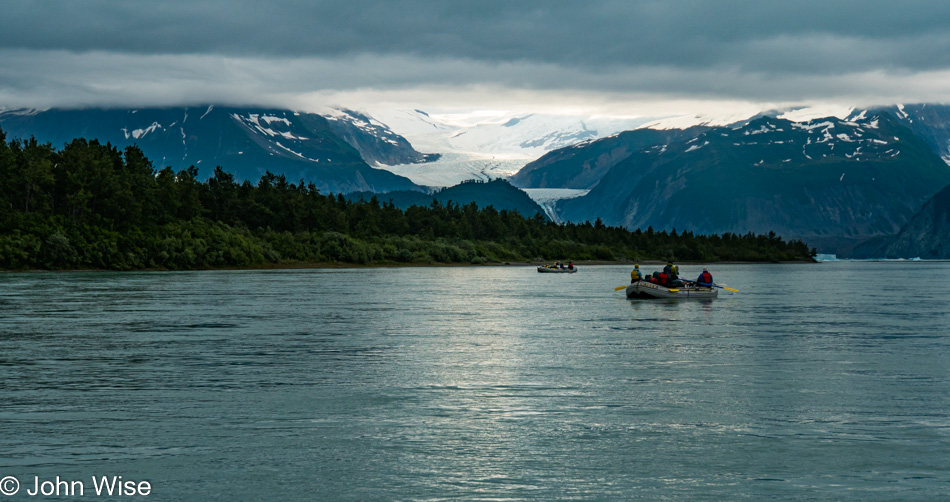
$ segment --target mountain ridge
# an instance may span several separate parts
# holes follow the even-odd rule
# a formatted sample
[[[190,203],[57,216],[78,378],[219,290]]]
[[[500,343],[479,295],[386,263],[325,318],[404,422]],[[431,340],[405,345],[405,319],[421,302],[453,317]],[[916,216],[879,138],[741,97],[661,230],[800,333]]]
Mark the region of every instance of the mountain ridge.
[[[201,179],[210,177],[215,166],[225,167],[239,179],[255,181],[266,172],[285,175],[288,179],[312,182],[321,190],[331,192],[370,190],[382,191],[404,189],[419,190],[423,189],[405,178],[385,170],[371,167],[357,148],[347,142],[346,137],[370,151],[375,164],[382,157],[424,161],[428,158],[412,149],[408,142],[389,131],[386,137],[376,141],[359,137],[356,121],[329,120],[318,114],[267,108],[238,108],[209,105],[205,107],[183,107],[132,109],[60,109],[0,112],[0,126],[12,137],[31,137],[58,146],[79,137],[94,139],[121,147],[137,145],[160,166],[170,166],[176,171],[192,166],[198,168]]]
[[[938,189],[950,182],[950,169],[924,142],[886,112],[855,120],[825,119],[800,123],[772,117],[757,118],[737,127],[719,127],[706,130],[693,139],[645,148],[613,166],[587,195],[557,204],[558,215],[571,222],[602,218],[606,224],[634,228],[674,229],[705,233],[766,233],[773,231],[786,238],[802,239],[821,248],[842,251],[867,238],[896,233]]]

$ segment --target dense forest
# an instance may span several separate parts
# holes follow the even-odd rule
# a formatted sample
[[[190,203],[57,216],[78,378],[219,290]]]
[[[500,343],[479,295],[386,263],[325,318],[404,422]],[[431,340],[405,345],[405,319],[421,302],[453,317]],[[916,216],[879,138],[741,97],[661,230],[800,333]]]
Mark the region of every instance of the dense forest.
[[[0,130],[0,269],[98,269],[121,270],[291,266],[301,264],[390,264],[463,263],[468,264],[562,260],[636,260],[757,261],[810,260],[813,253],[800,241],[787,242],[774,235],[743,235],[701,236],[686,232],[629,231],[600,223],[556,224],[539,215],[527,219],[517,212],[435,201],[427,206],[413,206],[403,210],[374,198],[352,201],[340,195],[322,194],[313,186],[268,173],[255,184],[239,181],[219,166],[207,181],[198,181],[195,167],[174,172],[170,168],[156,169],[135,145],[122,151],[94,140],[74,139],[60,150],[32,139],[10,139]]]

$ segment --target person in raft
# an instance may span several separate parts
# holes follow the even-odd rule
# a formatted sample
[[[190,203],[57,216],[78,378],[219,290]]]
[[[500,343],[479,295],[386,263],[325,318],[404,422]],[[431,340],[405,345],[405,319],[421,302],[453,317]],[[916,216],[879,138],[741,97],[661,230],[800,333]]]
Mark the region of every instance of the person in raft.
[[[639,265],[635,264],[634,268],[631,272],[631,283],[635,283],[643,279],[643,276],[639,269]]]
[[[707,287],[712,287],[713,279],[711,274],[707,268],[703,268],[702,273],[698,277],[696,281],[696,286]]]
[[[664,268],[663,270],[667,275],[671,281],[678,279],[678,267],[673,263],[671,259]]]
[[[670,260],[664,268],[662,273],[666,273],[667,281],[664,285],[668,287],[675,288],[681,287],[685,285],[685,281],[681,280],[678,275],[678,267]]]

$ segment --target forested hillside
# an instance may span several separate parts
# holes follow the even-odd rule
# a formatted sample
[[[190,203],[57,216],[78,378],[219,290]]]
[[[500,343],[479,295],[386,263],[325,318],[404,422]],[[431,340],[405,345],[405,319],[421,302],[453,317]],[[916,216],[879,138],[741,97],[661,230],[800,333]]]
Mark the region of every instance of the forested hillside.
[[[435,201],[428,206],[413,206],[403,210],[388,202],[381,204],[375,199],[351,202],[341,195],[323,194],[311,183],[296,182],[268,173],[255,184],[236,182],[234,176],[218,166],[209,180],[199,183],[195,167],[174,172],[170,167],[157,170],[136,145],[120,149],[80,138],[69,142],[61,151],[33,140],[8,140],[0,130],[0,224],[0,269],[188,269],[312,264],[475,263],[546,260],[607,260],[646,259],[774,261],[810,259],[810,251],[802,241],[786,242],[775,236],[742,235],[696,236],[690,233],[634,231],[592,223],[559,225],[545,220],[540,214],[527,219],[517,212]]]
[[[463,206],[473,202],[480,207],[494,206],[497,210],[505,209],[517,211],[524,216],[532,217],[536,214],[544,214],[543,208],[529,197],[527,193],[515,187],[504,179],[495,179],[490,181],[472,180],[464,181],[456,185],[441,189],[431,194],[414,191],[404,190],[381,193],[363,192],[352,192],[345,195],[348,200],[357,201],[361,199],[368,200],[375,195],[379,201],[392,203],[401,209],[405,209],[413,205],[429,206],[434,199],[443,204],[453,202]]]
[[[169,166],[176,171],[195,166],[202,181],[210,177],[215,166],[226,166],[235,179],[256,181],[266,171],[286,175],[289,179],[313,182],[320,190],[344,191],[363,190],[382,191],[423,189],[406,178],[368,164],[425,162],[437,157],[416,152],[407,141],[383,126],[367,123],[366,118],[340,112],[329,120],[321,115],[281,109],[246,107],[207,106],[127,109],[65,109],[0,111],[0,127],[11,136],[24,138],[32,136],[59,147],[79,137],[114,145],[121,149],[134,144],[159,166]]]

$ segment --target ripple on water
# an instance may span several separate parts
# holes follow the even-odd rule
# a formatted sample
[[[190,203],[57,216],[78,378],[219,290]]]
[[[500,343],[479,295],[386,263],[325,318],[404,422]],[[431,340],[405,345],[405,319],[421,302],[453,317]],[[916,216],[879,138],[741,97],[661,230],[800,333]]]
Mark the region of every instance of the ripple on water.
[[[131,479],[149,479],[167,499],[390,500],[394,499],[593,500],[656,499],[818,499],[851,500],[936,499],[950,497],[950,474],[945,467],[950,438],[950,331],[950,299],[916,283],[950,278],[946,263],[845,263],[813,265],[714,265],[713,272],[741,291],[707,302],[633,302],[612,289],[630,273],[626,267],[588,267],[569,277],[539,274],[529,267],[486,267],[106,274],[8,274],[0,276],[0,411],[4,464],[17,476],[116,473]],[[906,276],[886,292],[862,286],[866,277]]]

